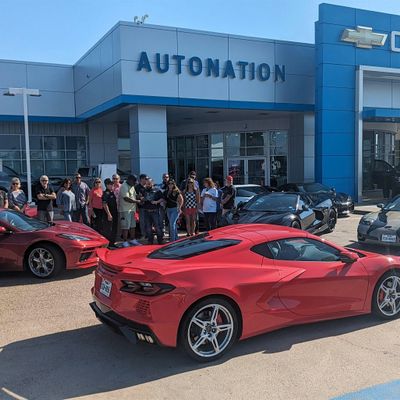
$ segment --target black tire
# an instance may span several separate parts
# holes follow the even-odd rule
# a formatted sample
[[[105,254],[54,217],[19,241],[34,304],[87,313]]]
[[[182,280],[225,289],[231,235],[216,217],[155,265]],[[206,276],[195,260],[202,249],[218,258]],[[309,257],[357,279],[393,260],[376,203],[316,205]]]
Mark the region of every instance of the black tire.
[[[25,259],[26,269],[31,272],[31,274],[37,278],[44,279],[48,279],[57,275],[65,268],[65,259],[63,253],[55,246],[47,243],[41,244],[39,243],[27,251]]]
[[[236,341],[238,336],[239,322],[237,313],[233,306],[226,300],[218,297],[211,297],[203,300],[187,311],[183,318],[179,335],[179,342],[181,347],[187,355],[199,362],[211,362],[221,357],[228,352]],[[216,332],[218,328],[214,328],[211,324],[213,311],[217,306],[216,327],[221,326],[227,327],[230,326],[230,328],[220,332]],[[202,327],[193,322],[195,316],[198,321],[205,322]],[[223,348],[216,353],[215,340],[217,340],[219,350],[219,344]],[[198,347],[198,351],[193,350],[197,343],[201,343]]]
[[[301,229],[301,224],[298,222],[300,221],[294,220],[291,224],[290,226],[295,229],[300,229],[301,231],[302,227]]]
[[[380,318],[386,320],[395,319],[400,316],[400,298],[394,300],[395,308],[394,312],[391,316],[389,311],[394,309],[389,303],[387,306],[383,307],[384,302],[388,297],[393,298],[393,295],[400,294],[400,271],[396,270],[392,270],[384,274],[379,280],[375,287],[372,298],[372,310],[375,315]],[[389,290],[388,294],[385,294],[384,290],[381,289],[381,285],[384,285]],[[390,286],[394,284],[393,279],[396,279],[396,287],[392,290]]]
[[[331,209],[330,210],[328,215],[328,219],[326,232],[333,232],[335,228],[337,221],[337,215],[335,210]]]

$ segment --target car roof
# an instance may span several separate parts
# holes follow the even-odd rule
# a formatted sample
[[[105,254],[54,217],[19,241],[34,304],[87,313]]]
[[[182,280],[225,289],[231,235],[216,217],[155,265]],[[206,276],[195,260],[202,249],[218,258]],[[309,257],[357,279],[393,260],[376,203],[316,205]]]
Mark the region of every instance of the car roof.
[[[275,240],[287,237],[307,237],[308,233],[304,231],[285,226],[265,224],[238,224],[234,225],[231,225],[208,232],[215,238],[227,238],[231,239],[236,238],[244,238],[258,242]]]
[[[263,186],[256,184],[236,184],[233,186],[238,187],[240,188],[241,187],[263,187]]]

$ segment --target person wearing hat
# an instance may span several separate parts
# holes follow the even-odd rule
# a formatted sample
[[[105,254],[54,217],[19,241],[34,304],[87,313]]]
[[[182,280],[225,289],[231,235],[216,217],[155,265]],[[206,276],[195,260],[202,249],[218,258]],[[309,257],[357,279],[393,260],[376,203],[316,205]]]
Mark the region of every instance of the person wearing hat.
[[[236,190],[234,186],[233,185],[233,177],[229,175],[228,175],[225,180],[225,185],[222,189],[221,203],[222,207],[222,215],[224,215],[229,211],[233,209],[236,195]]]
[[[102,234],[108,239],[111,246],[115,245],[116,236],[118,228],[118,214],[117,199],[114,190],[114,182],[108,178],[103,181],[106,189],[103,193],[102,198],[102,202],[104,211],[105,211],[103,224],[102,225],[103,229]]]

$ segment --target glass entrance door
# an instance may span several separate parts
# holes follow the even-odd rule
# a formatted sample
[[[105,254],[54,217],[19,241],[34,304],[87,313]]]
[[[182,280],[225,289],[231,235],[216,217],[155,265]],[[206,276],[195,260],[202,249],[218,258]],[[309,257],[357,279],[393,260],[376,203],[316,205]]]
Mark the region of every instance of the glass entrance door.
[[[256,158],[242,158],[228,159],[227,171],[228,175],[231,175],[234,179],[234,184],[254,184],[265,185],[267,181],[266,161],[266,157],[258,157]]]

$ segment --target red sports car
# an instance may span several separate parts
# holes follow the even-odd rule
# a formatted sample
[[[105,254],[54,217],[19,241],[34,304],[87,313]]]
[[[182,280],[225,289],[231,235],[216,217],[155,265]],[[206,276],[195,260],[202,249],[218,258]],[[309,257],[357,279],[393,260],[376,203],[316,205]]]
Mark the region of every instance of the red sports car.
[[[98,251],[100,258],[92,291],[95,300],[90,306],[100,320],[131,339],[173,347],[179,345],[191,356],[199,361],[212,361],[228,351],[235,341],[287,326],[375,312],[380,317],[390,319],[398,316],[400,311],[400,258],[358,251],[340,247],[301,230],[272,225],[251,224],[225,227],[162,246],[143,246],[112,251],[104,249]]]
[[[49,224],[8,209],[0,209],[0,271],[20,270],[27,269],[35,276],[41,278],[48,278],[54,276],[64,269],[86,268],[96,266],[98,261],[96,249],[109,244],[106,239],[90,228],[82,224],[60,221]]]

